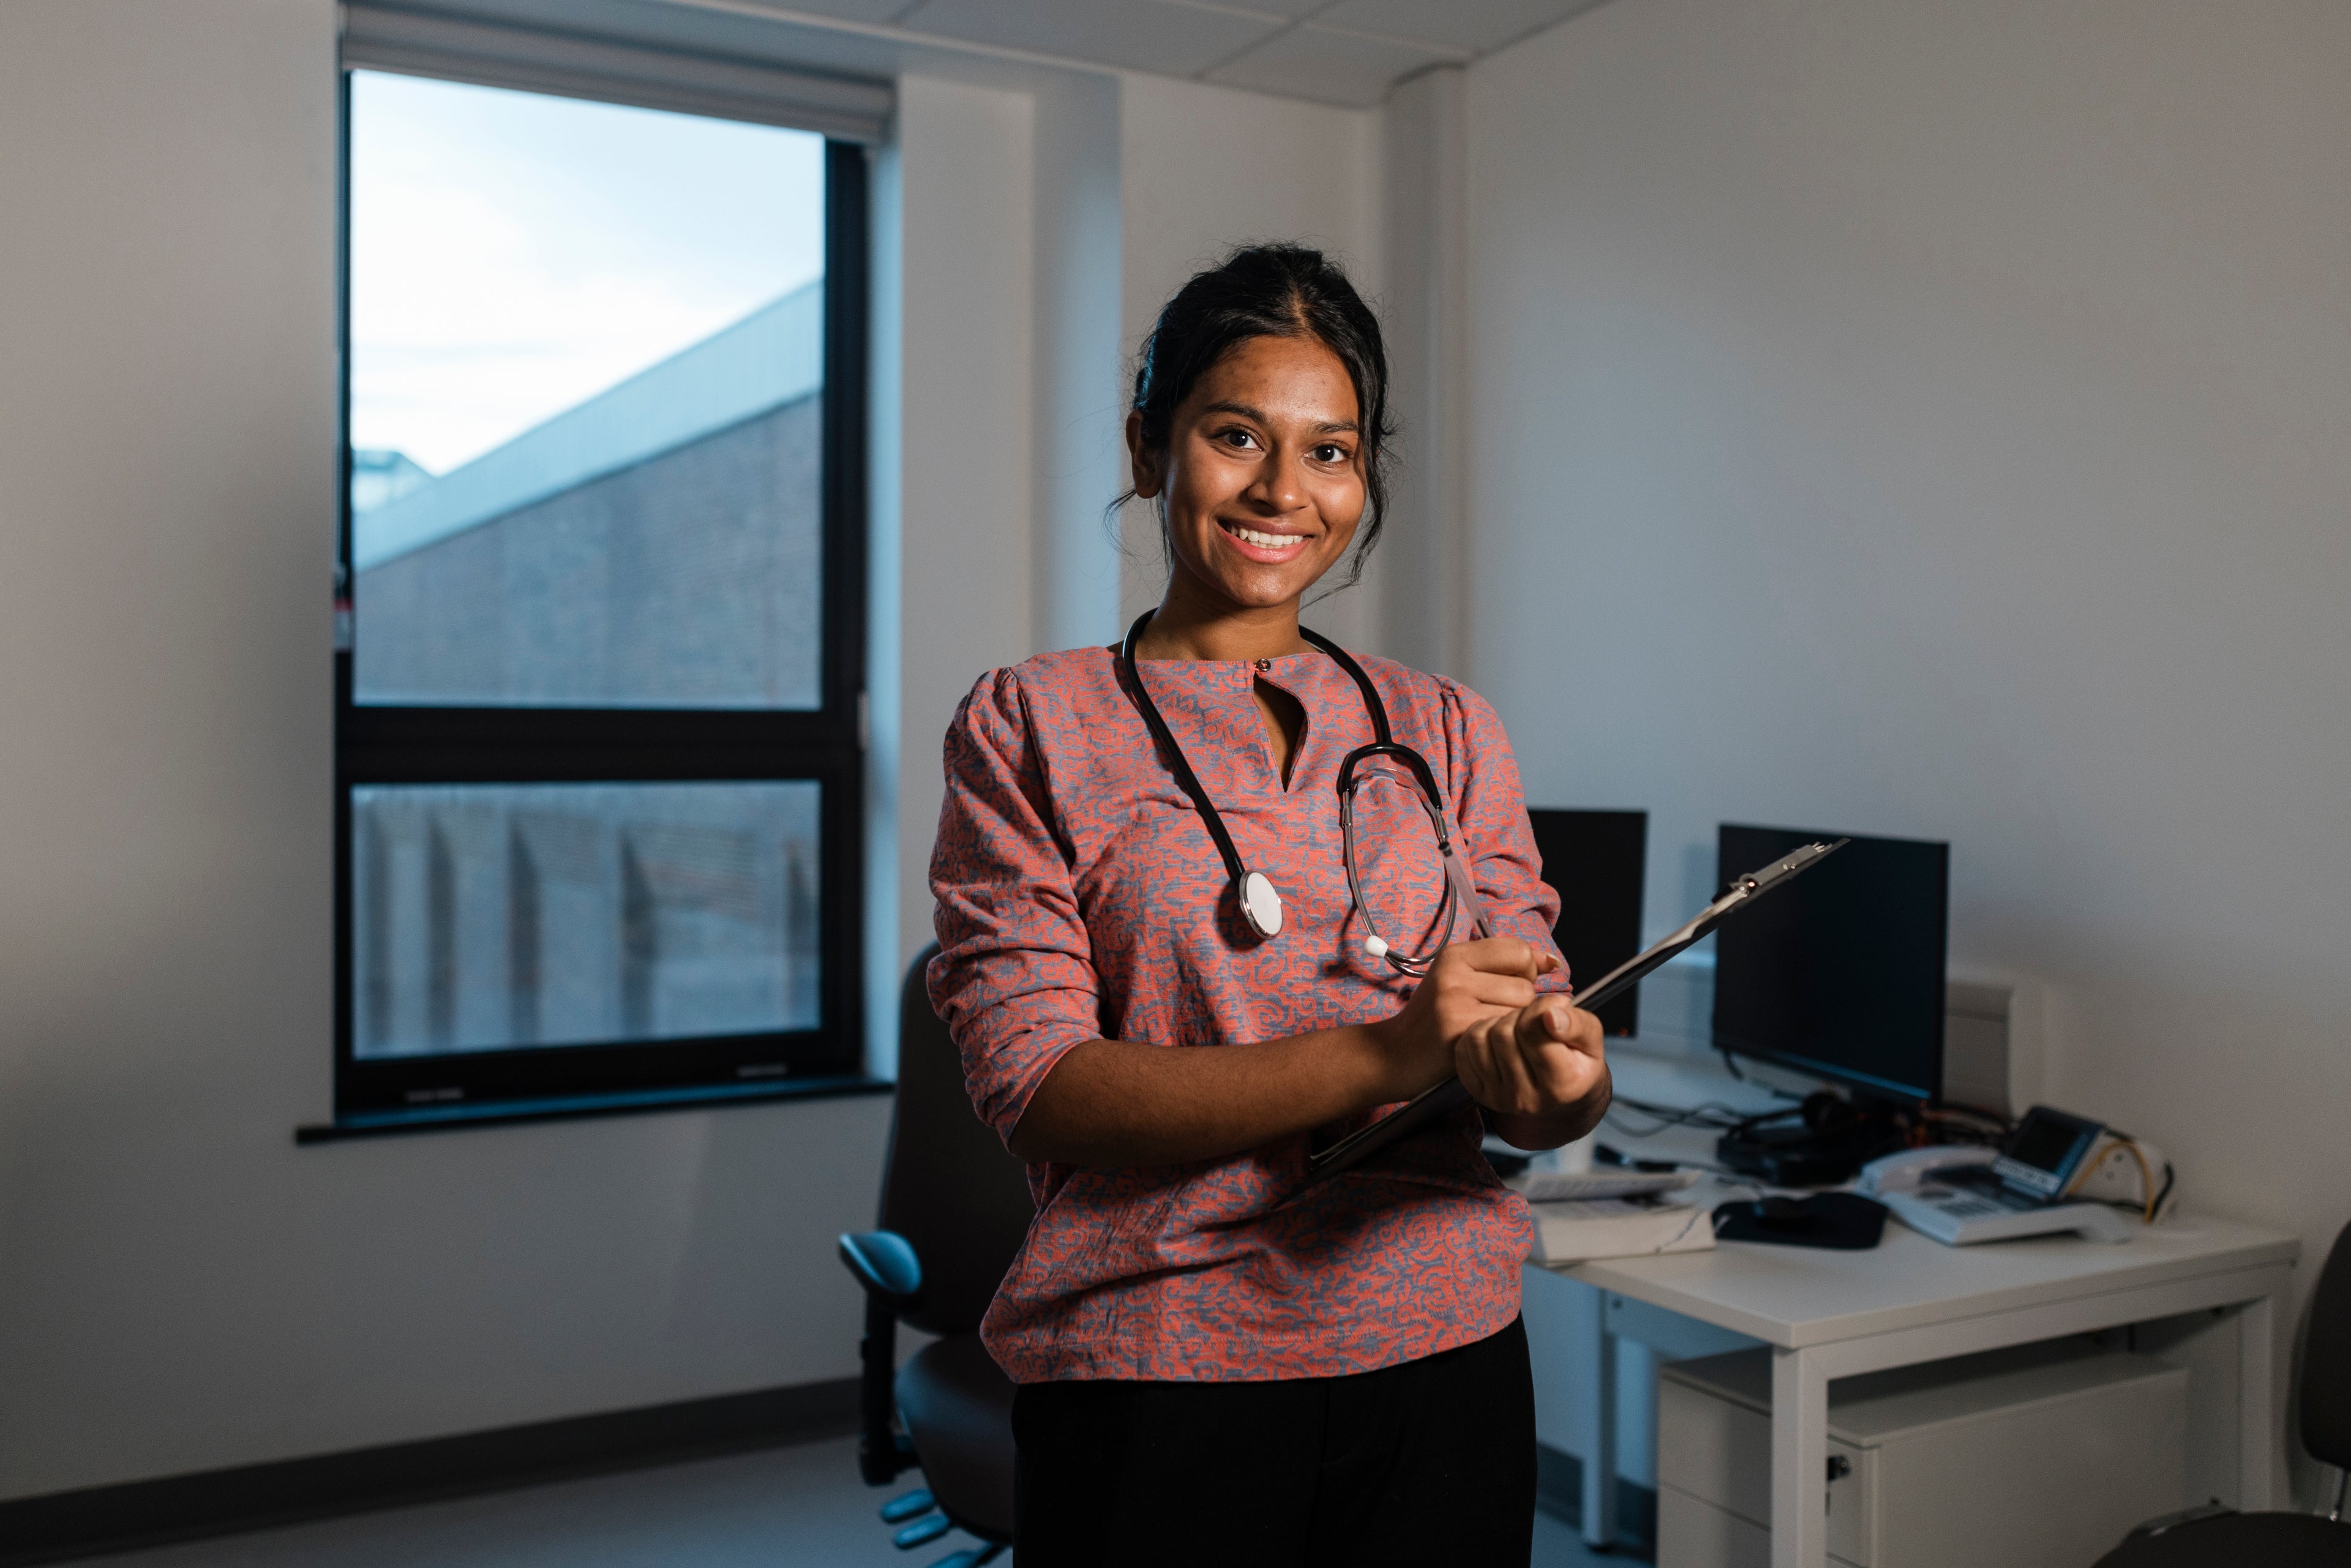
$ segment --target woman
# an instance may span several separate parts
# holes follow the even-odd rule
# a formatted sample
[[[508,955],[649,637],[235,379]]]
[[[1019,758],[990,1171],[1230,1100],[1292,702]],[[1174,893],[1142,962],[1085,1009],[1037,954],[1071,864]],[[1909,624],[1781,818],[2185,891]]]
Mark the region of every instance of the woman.
[[[1310,641],[1298,622],[1302,596],[1378,534],[1386,452],[1386,370],[1377,323],[1339,268],[1311,250],[1274,245],[1240,250],[1177,293],[1146,342],[1126,430],[1135,496],[1156,504],[1171,571],[1164,600],[1121,647],[1049,653],[980,679],[946,736],[947,792],[931,873],[940,944],[928,988],[959,1046],[975,1106],[1028,1165],[1040,1212],[983,1324],[988,1349],[1015,1381],[1020,1568],[1099,1562],[1526,1563],[1531,1544],[1534,1454],[1531,1389],[1517,1291],[1530,1220],[1479,1152],[1486,1129],[1525,1149],[1556,1147],[1594,1126],[1610,1095],[1597,1021],[1570,1005],[1512,755],[1491,708],[1458,684]],[[1309,1181],[1311,1151],[1456,1072],[1478,1103],[1324,1181]],[[1377,738],[1376,704],[1398,741],[1426,758],[1433,801],[1394,751],[1356,759],[1353,899],[1337,787],[1349,753]],[[1447,879],[1436,822],[1474,888]]]

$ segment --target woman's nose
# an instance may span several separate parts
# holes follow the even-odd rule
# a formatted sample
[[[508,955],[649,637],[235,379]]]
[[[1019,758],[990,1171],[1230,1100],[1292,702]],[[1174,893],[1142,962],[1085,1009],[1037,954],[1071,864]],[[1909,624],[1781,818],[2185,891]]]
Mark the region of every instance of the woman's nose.
[[[1250,498],[1278,513],[1286,513],[1300,509],[1307,503],[1301,459],[1296,454],[1279,448],[1269,455],[1251,490]]]

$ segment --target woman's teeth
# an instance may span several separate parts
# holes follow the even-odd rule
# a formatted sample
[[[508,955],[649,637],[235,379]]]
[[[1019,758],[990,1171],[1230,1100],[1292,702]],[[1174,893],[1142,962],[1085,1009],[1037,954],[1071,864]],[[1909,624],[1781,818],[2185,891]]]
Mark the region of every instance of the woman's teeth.
[[[1222,526],[1229,532],[1245,542],[1262,549],[1288,549],[1303,544],[1305,536],[1290,536],[1267,533],[1227,522]]]

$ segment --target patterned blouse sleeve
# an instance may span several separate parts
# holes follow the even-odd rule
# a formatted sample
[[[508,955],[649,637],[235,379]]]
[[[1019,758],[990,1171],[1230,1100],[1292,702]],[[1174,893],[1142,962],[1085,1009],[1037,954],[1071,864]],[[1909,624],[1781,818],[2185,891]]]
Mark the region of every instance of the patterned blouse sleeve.
[[[1457,815],[1472,882],[1485,903],[1494,934],[1518,936],[1545,949],[1557,952],[1552,931],[1561,909],[1560,894],[1544,883],[1513,752],[1500,719],[1485,699],[1456,682],[1441,679],[1447,744],[1452,755]],[[1569,990],[1571,978],[1564,963],[1537,984],[1541,991]]]
[[[999,669],[982,678],[959,708],[945,742],[945,797],[929,873],[940,952],[927,970],[927,993],[958,1046],[967,1089],[977,1113],[1008,1141],[1037,1087],[1070,1048],[1100,1036],[1098,983],[1066,853],[1052,827],[1052,809],[1017,674]]]

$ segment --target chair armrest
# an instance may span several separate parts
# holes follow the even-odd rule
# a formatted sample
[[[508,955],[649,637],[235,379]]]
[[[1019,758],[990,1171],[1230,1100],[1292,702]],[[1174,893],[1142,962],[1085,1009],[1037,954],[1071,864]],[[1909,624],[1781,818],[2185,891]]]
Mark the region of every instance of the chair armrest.
[[[911,1243],[893,1231],[878,1230],[840,1236],[838,1251],[843,1262],[871,1297],[894,1313],[904,1312],[919,1303],[923,1270]]]
[[[2160,1535],[2171,1530],[2217,1518],[2233,1516],[2238,1511],[2215,1503],[2208,1503],[2146,1521],[2132,1530],[2126,1539],[2137,1540]]]
[[[883,1485],[918,1462],[905,1437],[893,1429],[894,1405],[895,1330],[898,1315],[918,1304],[922,1282],[922,1270],[913,1246],[902,1236],[886,1229],[839,1236],[838,1250],[842,1261],[865,1291],[864,1333],[861,1344],[859,1466],[862,1477],[870,1485]]]

